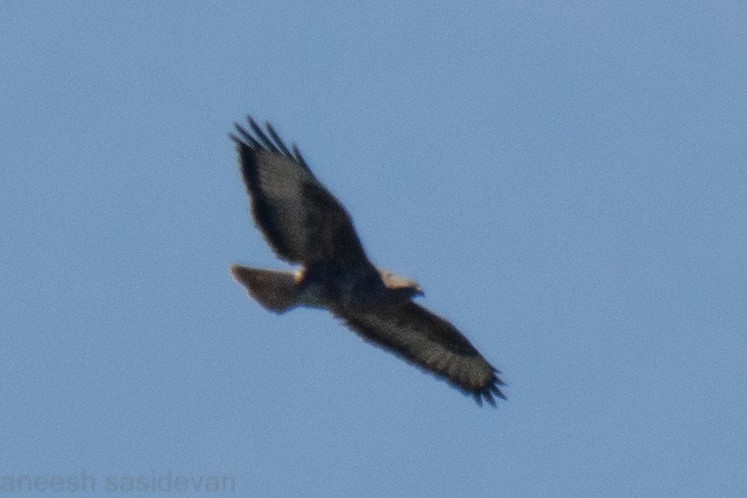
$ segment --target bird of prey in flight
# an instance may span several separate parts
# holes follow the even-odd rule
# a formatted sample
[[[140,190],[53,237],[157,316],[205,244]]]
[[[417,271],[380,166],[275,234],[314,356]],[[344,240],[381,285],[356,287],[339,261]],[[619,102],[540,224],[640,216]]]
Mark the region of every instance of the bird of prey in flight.
[[[368,259],[348,213],[342,205],[317,179],[295,145],[289,149],[270,124],[264,130],[249,116],[248,129],[236,123],[236,133],[228,135],[236,143],[244,183],[251,198],[251,209],[256,224],[278,257],[301,268],[298,272],[279,271],[234,265],[230,271],[260,305],[278,314],[299,306],[315,307],[328,310],[364,339],[393,353],[452,384],[482,404],[484,400],[495,406],[495,397],[506,398],[499,386],[503,385],[498,372],[451,323],[413,302],[413,298],[424,294],[416,282],[376,267]]]

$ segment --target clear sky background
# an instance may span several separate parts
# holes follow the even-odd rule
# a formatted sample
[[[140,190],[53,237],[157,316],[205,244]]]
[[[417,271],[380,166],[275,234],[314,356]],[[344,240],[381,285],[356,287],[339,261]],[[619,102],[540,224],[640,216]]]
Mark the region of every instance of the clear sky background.
[[[75,475],[95,478],[96,495],[111,496],[105,480],[144,476],[233,476],[236,496],[747,496],[747,8],[743,2],[376,2],[192,2],[134,6],[125,2],[3,2],[0,28],[0,474],[6,487],[18,476],[67,479],[64,491],[40,490],[30,495],[72,494]],[[321,310],[298,310],[279,317],[257,306],[227,274],[231,263],[283,268],[252,223],[228,131],[248,113],[273,123],[286,140],[297,143],[317,175],[347,205],[372,261],[420,281],[427,293],[421,302],[453,321],[504,374],[508,401],[481,408],[459,391],[363,341]],[[165,494],[151,489],[119,496]]]

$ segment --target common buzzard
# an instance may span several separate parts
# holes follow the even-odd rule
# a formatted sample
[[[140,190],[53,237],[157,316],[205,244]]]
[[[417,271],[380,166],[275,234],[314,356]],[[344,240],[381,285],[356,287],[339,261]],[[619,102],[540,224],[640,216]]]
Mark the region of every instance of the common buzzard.
[[[237,147],[243,179],[251,199],[251,208],[255,222],[276,254],[287,262],[302,266],[298,272],[275,271],[234,265],[230,268],[233,275],[262,306],[279,314],[297,306],[317,307],[328,310],[364,339],[398,355],[471,395],[480,404],[485,400],[495,406],[494,396],[506,399],[499,387],[504,384],[497,375],[499,371],[490,364],[452,324],[411,300],[424,294],[416,282],[376,267],[368,259],[348,213],[338,200],[317,180],[295,145],[289,149],[270,124],[263,130],[252,118],[248,118],[250,131],[236,123],[237,134],[229,134]]]

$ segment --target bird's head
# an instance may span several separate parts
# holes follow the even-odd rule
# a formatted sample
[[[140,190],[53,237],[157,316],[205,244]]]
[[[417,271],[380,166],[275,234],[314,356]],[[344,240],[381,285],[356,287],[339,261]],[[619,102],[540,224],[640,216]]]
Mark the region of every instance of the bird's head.
[[[383,282],[387,288],[403,295],[408,298],[410,298],[425,295],[419,284],[414,280],[397,275],[387,270],[382,269],[378,269]]]

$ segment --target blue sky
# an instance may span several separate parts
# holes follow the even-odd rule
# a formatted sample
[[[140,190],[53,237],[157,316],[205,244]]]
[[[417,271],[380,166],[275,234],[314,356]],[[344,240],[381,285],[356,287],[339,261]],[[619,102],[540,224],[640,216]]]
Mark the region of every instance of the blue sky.
[[[747,492],[747,58],[747,9],[742,2],[474,2],[376,2],[348,3],[215,2],[138,6],[109,2],[7,2],[0,23],[0,470],[5,492],[22,476],[63,483],[58,492],[42,484],[26,496],[56,494],[113,496],[198,495],[175,489],[175,477],[231,476],[236,496],[744,496]],[[495,409],[479,408],[456,390],[362,341],[323,311],[299,310],[279,317],[258,307],[227,274],[230,263],[282,268],[249,218],[247,200],[228,133],[247,113],[272,122],[285,139],[298,144],[314,171],[347,206],[370,256],[378,264],[419,280],[427,293],[421,302],[454,322],[505,375],[508,399]],[[128,478],[144,478],[141,492],[122,489]],[[171,475],[169,493],[145,485]]]

